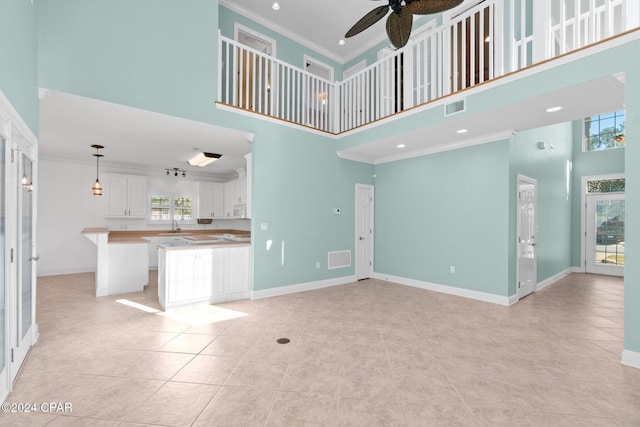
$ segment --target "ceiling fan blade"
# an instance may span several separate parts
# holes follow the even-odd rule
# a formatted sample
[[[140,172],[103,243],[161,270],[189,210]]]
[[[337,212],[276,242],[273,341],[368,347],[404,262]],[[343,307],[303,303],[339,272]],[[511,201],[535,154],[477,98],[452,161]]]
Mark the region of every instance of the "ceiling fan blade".
[[[393,13],[387,18],[386,27],[388,36],[391,42],[396,48],[400,48],[406,45],[409,39],[411,31],[413,19],[413,14],[406,7],[402,7],[400,13]]]
[[[384,6],[379,6],[372,10],[364,16],[349,29],[345,35],[345,39],[351,37],[359,33],[368,28],[380,20],[388,13],[389,8],[388,4]]]
[[[439,13],[444,11],[455,7],[461,4],[464,0],[415,0],[407,2],[406,7],[414,14],[423,15],[430,14]]]

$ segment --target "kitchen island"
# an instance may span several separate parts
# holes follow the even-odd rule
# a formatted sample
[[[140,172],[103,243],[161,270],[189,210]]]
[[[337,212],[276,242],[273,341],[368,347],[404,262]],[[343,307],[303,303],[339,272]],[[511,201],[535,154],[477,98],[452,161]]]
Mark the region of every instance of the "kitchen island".
[[[196,304],[203,303],[209,304],[248,298],[249,294],[249,271],[250,243],[245,241],[237,241],[219,238],[202,236],[191,241],[164,243],[158,245],[158,291],[159,303],[164,310]]]

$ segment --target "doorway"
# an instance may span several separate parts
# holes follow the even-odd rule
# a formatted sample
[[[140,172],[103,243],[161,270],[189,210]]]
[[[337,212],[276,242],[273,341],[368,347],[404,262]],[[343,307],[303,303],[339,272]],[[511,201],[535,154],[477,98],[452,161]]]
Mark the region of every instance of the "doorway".
[[[537,253],[536,249],[537,221],[536,210],[537,184],[537,180],[518,174],[517,221],[517,295],[518,300],[534,292],[537,281]]]
[[[356,240],[355,244],[356,252],[356,279],[361,280],[366,279],[371,277],[373,273],[373,236],[374,194],[374,187],[370,185],[360,184],[356,184]]]
[[[625,199],[624,194],[592,194],[587,196],[586,213],[586,226],[585,265],[586,273],[624,276],[625,250]]]

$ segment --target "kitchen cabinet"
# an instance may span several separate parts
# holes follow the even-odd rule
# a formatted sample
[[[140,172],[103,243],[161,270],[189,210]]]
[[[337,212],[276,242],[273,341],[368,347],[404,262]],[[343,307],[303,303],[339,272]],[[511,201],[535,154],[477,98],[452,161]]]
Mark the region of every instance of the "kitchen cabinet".
[[[180,244],[159,244],[158,277],[158,296],[161,307],[166,310],[177,307],[201,303],[216,303],[240,299],[249,298],[249,267],[250,245],[209,245],[187,246]]]
[[[106,216],[117,218],[143,218],[147,216],[147,177],[141,176],[118,174],[110,174],[105,177],[104,194],[106,201]]]
[[[247,181],[244,177],[225,183],[224,186],[224,215],[228,217],[243,217],[246,215],[236,215],[234,212],[234,208],[239,205],[246,205],[247,191]]]
[[[198,214],[197,218],[216,218],[225,216],[224,209],[224,184],[211,182],[198,182]]]
[[[144,239],[148,241],[148,249],[149,269],[158,269],[158,245],[165,243],[176,243],[185,242],[184,236],[154,236],[152,237],[144,237]]]

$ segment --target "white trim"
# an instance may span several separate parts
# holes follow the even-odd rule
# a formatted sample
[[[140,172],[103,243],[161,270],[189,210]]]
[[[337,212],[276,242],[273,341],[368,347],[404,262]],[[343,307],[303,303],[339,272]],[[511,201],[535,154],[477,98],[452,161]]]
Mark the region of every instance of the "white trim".
[[[442,285],[413,279],[406,278],[374,272],[373,277],[375,279],[393,282],[399,284],[437,292],[452,295],[463,297],[485,302],[506,306],[513,304],[514,296],[503,296],[446,285]]]
[[[10,122],[26,139],[34,148],[37,143],[37,139],[35,135],[14,107],[1,89],[0,90],[0,118]],[[11,135],[5,135],[5,139],[9,139]],[[3,134],[3,129],[0,127],[0,134]]]
[[[326,69],[329,73],[329,78],[325,79],[330,81],[334,81],[334,71],[335,73],[334,67],[327,64],[319,60],[312,56],[303,53],[303,65],[301,68],[305,71],[310,72],[307,69],[307,63],[312,64],[317,66],[317,67]],[[314,74],[313,72],[309,74]],[[322,76],[317,76],[320,77]]]
[[[268,54],[269,56],[276,57],[276,43],[275,39],[273,39],[251,28],[245,26],[237,22],[234,22],[234,40],[239,43],[239,33],[241,32],[263,42],[270,45],[270,51]],[[265,51],[260,53],[265,54]]]
[[[542,281],[537,283],[534,288],[534,292],[537,292],[549,286],[554,284],[560,280],[574,272],[575,267],[570,267]]]
[[[252,300],[284,295],[329,287],[351,283],[356,281],[356,275],[347,276],[311,282],[302,283],[255,291],[250,291],[250,299]]]
[[[640,369],[640,353],[625,349],[622,353],[621,362],[624,365]]]

